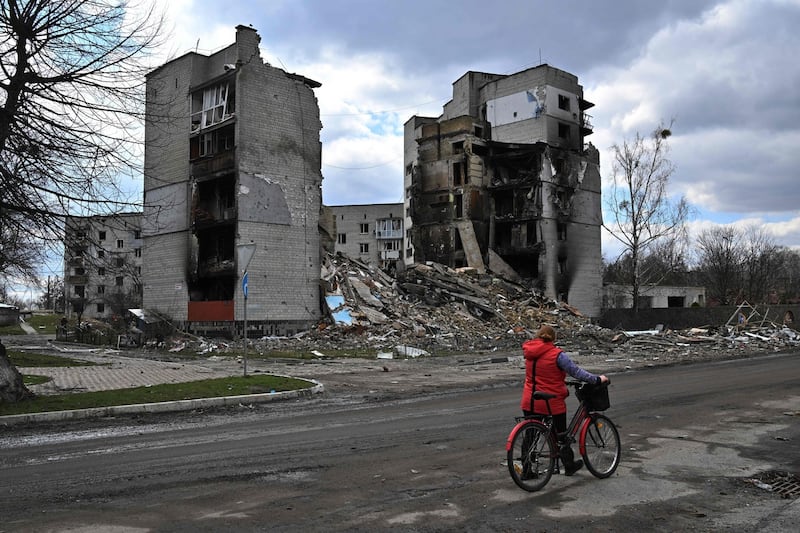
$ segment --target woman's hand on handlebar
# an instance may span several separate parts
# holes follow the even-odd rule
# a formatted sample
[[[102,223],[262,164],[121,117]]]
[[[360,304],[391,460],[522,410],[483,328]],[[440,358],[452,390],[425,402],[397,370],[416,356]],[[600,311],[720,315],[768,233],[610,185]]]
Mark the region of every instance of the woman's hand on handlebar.
[[[610,381],[608,377],[604,375],[600,375],[600,384],[608,384]]]

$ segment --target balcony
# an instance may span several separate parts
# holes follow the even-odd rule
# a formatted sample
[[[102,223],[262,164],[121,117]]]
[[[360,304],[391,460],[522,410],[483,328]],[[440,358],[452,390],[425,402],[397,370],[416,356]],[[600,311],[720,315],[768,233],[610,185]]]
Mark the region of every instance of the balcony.
[[[229,150],[210,157],[206,157],[199,159],[193,160],[191,170],[192,174],[195,178],[199,178],[205,176],[229,172],[234,170],[236,161],[235,150]]]
[[[88,275],[71,275],[66,277],[66,283],[70,285],[86,285],[88,282]]]
[[[403,230],[397,229],[399,230],[375,230],[375,235],[376,239],[403,239]]]
[[[593,126],[591,122],[592,116],[586,113],[582,113],[580,126],[582,134],[585,136],[589,135],[593,133]]]

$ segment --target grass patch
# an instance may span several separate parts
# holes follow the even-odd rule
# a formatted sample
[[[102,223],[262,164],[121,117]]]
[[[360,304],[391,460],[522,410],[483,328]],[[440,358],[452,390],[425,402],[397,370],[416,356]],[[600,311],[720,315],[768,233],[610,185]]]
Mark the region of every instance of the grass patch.
[[[51,380],[50,376],[30,375],[23,375],[23,382],[25,386],[37,385],[40,384],[45,383]]]
[[[300,379],[269,375],[251,375],[198,381],[176,384],[169,384],[105,391],[46,396],[40,396],[35,399],[15,404],[0,404],[0,416],[103,407],[205,398],[244,395],[261,393],[289,391],[308,388],[310,383]]]
[[[96,363],[72,359],[67,357],[54,356],[41,354],[9,350],[8,355],[13,365],[17,367],[63,367],[86,366],[96,366]]]
[[[34,314],[26,320],[26,323],[33,328],[40,334],[55,334],[58,323],[61,319],[61,315],[55,314]]]
[[[15,324],[11,325],[0,326],[0,336],[7,335],[21,335],[26,334],[19,324]]]

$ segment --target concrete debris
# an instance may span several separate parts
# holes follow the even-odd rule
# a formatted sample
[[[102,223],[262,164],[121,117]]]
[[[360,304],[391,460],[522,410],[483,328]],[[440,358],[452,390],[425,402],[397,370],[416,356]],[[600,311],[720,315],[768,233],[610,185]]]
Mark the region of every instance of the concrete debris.
[[[675,332],[661,323],[646,331],[615,331],[595,325],[577,309],[546,297],[538,290],[469,268],[454,269],[434,263],[412,265],[395,278],[365,263],[340,255],[329,255],[323,265],[321,280],[329,314],[316,328],[288,337],[266,337],[248,340],[251,347],[257,352],[292,351],[314,354],[352,350],[362,356],[367,352],[380,359],[407,358],[450,353],[480,353],[496,351],[519,351],[521,344],[543,324],[550,324],[558,330],[558,345],[574,356],[599,356],[607,360],[683,360],[713,351],[745,355],[797,346],[800,342],[800,333],[785,326],[753,320],[733,325],[705,326]],[[206,341],[194,341],[200,354],[213,351]],[[224,352],[228,344],[218,342],[217,349]],[[239,351],[238,341],[229,345]]]

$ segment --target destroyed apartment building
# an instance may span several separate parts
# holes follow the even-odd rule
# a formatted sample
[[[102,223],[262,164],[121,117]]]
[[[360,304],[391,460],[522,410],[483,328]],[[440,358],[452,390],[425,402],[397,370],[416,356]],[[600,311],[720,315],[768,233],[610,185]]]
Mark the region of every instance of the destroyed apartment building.
[[[598,150],[583,141],[593,131],[587,111],[593,104],[585,100],[576,76],[545,64],[510,75],[468,72],[453,84],[453,99],[445,104],[443,114],[437,118],[414,116],[406,122],[404,137],[406,232],[412,237],[404,245],[406,264],[436,262],[453,268],[468,266],[483,272],[488,270],[516,282],[525,282],[544,293],[546,297],[565,302],[590,317],[601,314],[601,191]]]
[[[260,36],[252,27],[237,26],[235,43],[208,56],[193,51],[172,60],[150,72],[146,79],[147,113],[145,128],[145,156],[142,275],[144,308],[164,315],[194,331],[223,331],[247,319],[255,334],[285,334],[309,328],[320,319],[320,236],[318,228],[321,205],[321,155],[319,107],[313,90],[321,85],[301,75],[286,72],[263,62],[259,50]]]

